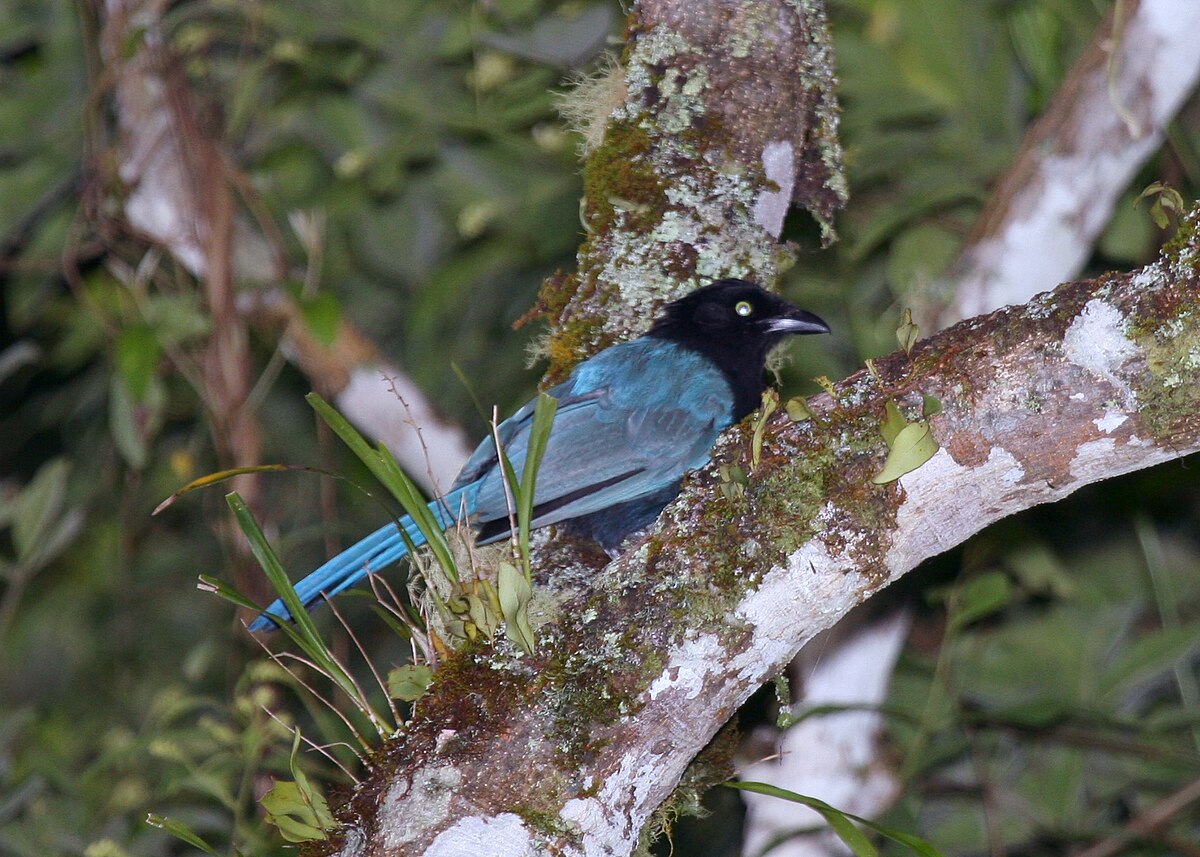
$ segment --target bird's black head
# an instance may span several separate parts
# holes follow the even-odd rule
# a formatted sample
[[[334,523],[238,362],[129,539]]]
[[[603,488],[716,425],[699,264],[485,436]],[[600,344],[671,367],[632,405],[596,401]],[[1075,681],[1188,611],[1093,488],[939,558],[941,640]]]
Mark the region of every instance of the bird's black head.
[[[722,371],[730,382],[735,394],[734,421],[740,420],[759,406],[765,386],[763,375],[767,355],[771,348],[791,334],[829,333],[829,326],[814,314],[800,309],[753,283],[738,279],[722,279],[696,290],[664,307],[648,334],[692,349],[710,358]]]

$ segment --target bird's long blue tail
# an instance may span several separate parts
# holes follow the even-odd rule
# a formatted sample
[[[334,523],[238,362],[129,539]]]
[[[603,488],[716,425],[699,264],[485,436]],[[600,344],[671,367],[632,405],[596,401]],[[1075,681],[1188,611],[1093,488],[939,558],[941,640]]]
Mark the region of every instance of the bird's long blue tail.
[[[367,576],[399,560],[410,551],[404,535],[415,548],[425,544],[427,540],[412,518],[407,516],[382,527],[332,558],[294,585],[300,600],[308,610],[354,585]],[[473,486],[467,486],[429,503],[428,507],[444,531],[458,519],[463,496]],[[276,599],[248,627],[252,633],[271,629],[277,626],[277,620],[287,621],[293,617],[281,599]]]

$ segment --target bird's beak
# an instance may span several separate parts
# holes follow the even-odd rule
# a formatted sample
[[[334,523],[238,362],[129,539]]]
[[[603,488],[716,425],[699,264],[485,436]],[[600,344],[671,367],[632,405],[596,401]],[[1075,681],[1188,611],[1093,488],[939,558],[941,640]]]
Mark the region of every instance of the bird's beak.
[[[786,316],[772,320],[768,326],[768,332],[775,333],[800,334],[821,334],[830,332],[830,327],[818,316],[810,312],[799,309],[793,309]]]

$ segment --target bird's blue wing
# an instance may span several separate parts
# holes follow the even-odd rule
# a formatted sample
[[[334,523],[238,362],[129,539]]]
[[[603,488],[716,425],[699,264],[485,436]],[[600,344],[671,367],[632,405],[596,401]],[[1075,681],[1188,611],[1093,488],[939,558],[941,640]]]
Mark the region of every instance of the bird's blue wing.
[[[479,444],[462,468],[451,487],[451,492],[478,480],[497,466],[498,460],[494,439],[490,433]],[[507,452],[518,434],[524,433],[526,437],[531,427],[537,401],[536,397],[497,426],[496,431],[502,445]],[[546,391],[546,395],[554,397],[558,403],[556,416],[567,413],[574,407],[588,403],[590,398],[588,394],[572,395],[573,382],[569,380]]]
[[[560,401],[535,485],[534,527],[580,517],[659,492],[678,482],[684,473],[704,464],[717,434],[731,422],[732,394],[727,380],[710,362],[695,353],[666,342],[642,339],[608,349],[580,366],[569,381],[552,391]],[[490,458],[494,465],[471,472],[477,485],[472,523],[482,528],[487,541],[507,534],[508,500],[492,447]],[[501,437],[516,472],[522,472],[531,419],[518,411]]]

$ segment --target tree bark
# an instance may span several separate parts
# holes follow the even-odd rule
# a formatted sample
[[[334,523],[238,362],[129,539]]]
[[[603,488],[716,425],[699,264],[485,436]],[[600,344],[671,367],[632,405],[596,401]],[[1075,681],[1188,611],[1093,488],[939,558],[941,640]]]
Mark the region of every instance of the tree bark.
[[[1043,115],[1030,127],[1017,157],[1005,171],[950,271],[936,283],[910,295],[923,329],[935,330],[969,316],[1023,301],[1079,274],[1133,176],[1162,146],[1167,126],[1200,77],[1200,5],[1190,0],[1128,0],[1105,16],[1088,47],[1076,61]],[[780,734],[772,752],[761,742],[768,759],[743,772],[743,776],[821,798],[849,812],[872,818],[892,803],[897,791],[886,774],[886,762],[869,757],[873,749],[887,755],[878,738],[884,718],[864,710],[809,720]],[[880,665],[898,654],[908,623],[889,620],[878,624],[896,635],[892,640],[872,630],[813,641],[825,654],[812,673],[815,697],[810,698],[802,676],[794,676],[798,705],[813,705],[841,693],[838,702],[877,707],[885,696],[891,672]],[[742,792],[748,811],[745,827],[745,853],[754,854],[785,831],[823,823],[815,813],[764,795]],[[845,848],[822,837],[799,837],[776,846],[771,857],[802,857],[844,852]],[[849,687],[830,686],[836,671],[854,677]],[[848,639],[845,656],[858,655],[856,663],[843,662],[842,642]]]
[[[579,360],[622,338],[646,331],[656,307],[709,279],[736,275],[771,285],[790,259],[791,249],[779,243],[785,214],[792,204],[808,209],[831,240],[833,215],[845,202],[830,40],[822,4],[816,0],[724,0],[700,4],[686,0],[642,0],[630,15],[627,48],[622,60],[625,98],[610,113],[602,142],[585,163],[583,219],[589,235],[578,252],[578,273],[550,281],[542,292],[540,309],[552,322],[550,379],[559,377]]]

